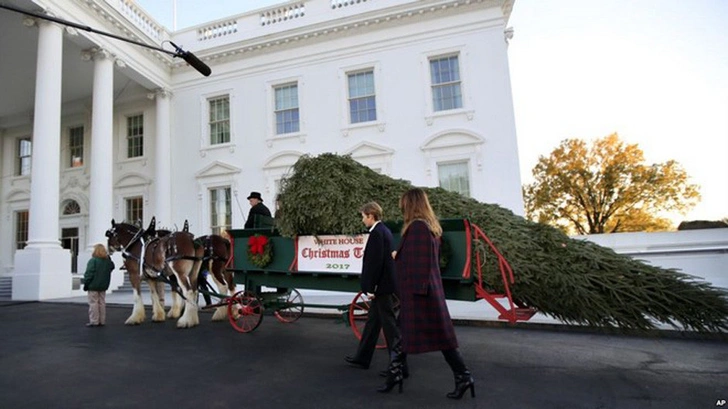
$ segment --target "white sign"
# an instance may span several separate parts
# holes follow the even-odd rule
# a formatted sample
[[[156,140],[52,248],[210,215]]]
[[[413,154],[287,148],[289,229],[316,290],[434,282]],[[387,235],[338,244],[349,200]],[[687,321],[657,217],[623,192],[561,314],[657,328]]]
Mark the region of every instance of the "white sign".
[[[314,272],[359,274],[361,273],[364,250],[369,234],[352,236],[344,235],[302,236],[297,237],[297,269],[301,271]]]

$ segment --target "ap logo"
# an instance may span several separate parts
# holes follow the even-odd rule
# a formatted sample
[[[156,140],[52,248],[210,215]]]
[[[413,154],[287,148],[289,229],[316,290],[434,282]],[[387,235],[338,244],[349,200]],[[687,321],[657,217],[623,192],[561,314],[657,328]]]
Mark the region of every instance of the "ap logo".
[[[722,407],[726,406],[727,401],[724,399],[719,399],[718,401],[717,399],[716,406],[718,407]]]

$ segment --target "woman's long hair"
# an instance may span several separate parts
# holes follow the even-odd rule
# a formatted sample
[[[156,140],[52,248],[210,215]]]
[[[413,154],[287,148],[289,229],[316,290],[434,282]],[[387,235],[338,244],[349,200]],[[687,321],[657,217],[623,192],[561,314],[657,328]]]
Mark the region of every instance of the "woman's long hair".
[[[417,188],[413,188],[404,193],[400,199],[399,205],[404,217],[404,223],[402,231],[402,236],[414,220],[422,220],[427,224],[431,232],[437,237],[442,236],[442,228],[429,202],[427,195],[424,190]]]

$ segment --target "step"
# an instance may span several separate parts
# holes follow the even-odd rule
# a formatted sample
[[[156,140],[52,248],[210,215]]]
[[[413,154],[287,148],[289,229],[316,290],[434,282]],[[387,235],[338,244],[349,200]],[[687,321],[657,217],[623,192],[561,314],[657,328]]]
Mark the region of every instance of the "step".
[[[511,320],[513,312],[515,312],[515,321],[528,321],[537,311],[533,308],[514,308],[513,310],[509,310],[505,313],[499,315],[498,319],[505,320]]]
[[[7,299],[13,298],[12,297],[12,277],[0,277],[0,298]]]

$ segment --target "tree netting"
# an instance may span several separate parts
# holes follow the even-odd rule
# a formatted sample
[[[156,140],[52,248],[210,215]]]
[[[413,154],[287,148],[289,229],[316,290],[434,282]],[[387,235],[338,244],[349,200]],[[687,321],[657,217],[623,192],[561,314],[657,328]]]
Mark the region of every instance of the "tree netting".
[[[499,206],[480,202],[440,188],[425,188],[438,218],[466,218],[482,228],[512,267],[516,279],[510,290],[515,301],[567,323],[641,330],[654,329],[657,322],[702,332],[721,332],[728,329],[728,293],[696,277],[675,270],[655,267],[584,240],[570,238],[556,228],[526,220]],[[398,206],[400,195],[413,186],[408,181],[394,179],[380,174],[346,156],[323,154],[316,157],[302,156],[293,167],[292,173],[281,182],[281,206],[277,223],[280,233],[285,236],[328,234],[354,234],[362,232],[360,208],[365,202],[376,201],[383,207],[385,221],[398,221],[402,216]],[[494,257],[488,257],[482,274],[485,286],[495,291],[503,291],[501,276]],[[472,251],[482,251],[484,245],[474,238]]]

